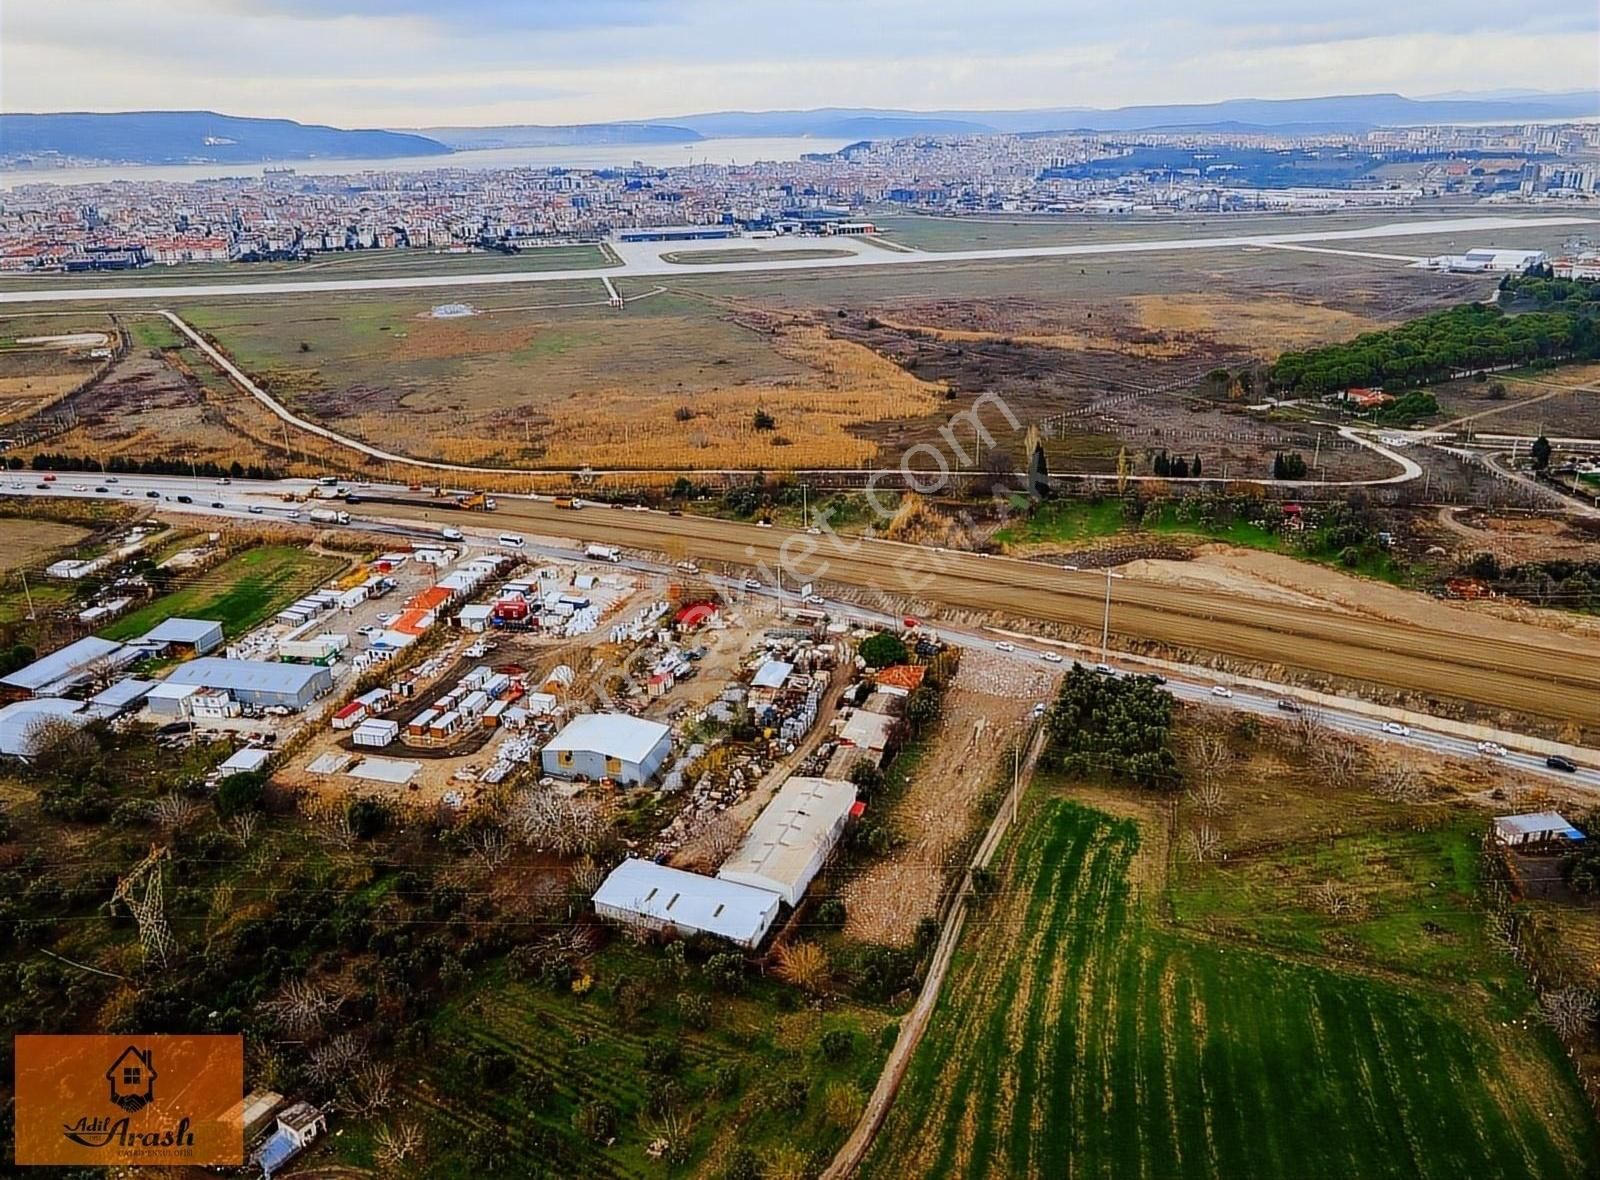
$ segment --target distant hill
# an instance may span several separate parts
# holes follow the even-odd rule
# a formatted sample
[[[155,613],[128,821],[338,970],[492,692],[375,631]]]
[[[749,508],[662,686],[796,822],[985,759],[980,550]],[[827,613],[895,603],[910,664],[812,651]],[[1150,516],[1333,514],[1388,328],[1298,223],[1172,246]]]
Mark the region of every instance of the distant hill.
[[[1241,99],[1213,103],[1135,106],[1111,109],[1059,108],[1020,110],[925,111],[830,108],[757,112],[731,111],[674,117],[668,121],[708,136],[838,136],[856,138],[995,132],[1024,133],[1079,130],[1108,132],[1162,129],[1248,126],[1263,129],[1294,128],[1357,131],[1383,126],[1555,119],[1600,115],[1600,90],[1500,98],[1412,99],[1396,94],[1354,95],[1275,100]]]
[[[587,146],[601,144],[689,143],[702,141],[705,137],[692,129],[660,123],[620,122],[576,125],[512,125],[481,127],[437,127],[421,129],[420,133],[455,150],[470,150],[521,147],[566,146]]]
[[[447,154],[451,148],[424,136],[381,130],[347,130],[280,119],[243,118],[204,111],[0,114],[0,154],[11,155],[55,152],[76,158],[143,164],[196,162],[247,163],[334,158],[377,158]]]

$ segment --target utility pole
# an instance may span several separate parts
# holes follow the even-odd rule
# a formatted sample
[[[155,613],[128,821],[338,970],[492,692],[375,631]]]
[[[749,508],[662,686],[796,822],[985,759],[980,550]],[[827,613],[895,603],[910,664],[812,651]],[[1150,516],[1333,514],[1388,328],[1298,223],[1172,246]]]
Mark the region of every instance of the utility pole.
[[[1106,571],[1106,587],[1104,605],[1102,640],[1101,662],[1106,664],[1108,655],[1109,619],[1111,605],[1112,579],[1113,575],[1109,567]]]
[[[1020,743],[1014,746],[1013,782],[1011,794],[1012,798],[1012,822],[1014,826],[1018,819],[1018,813],[1020,786]]]

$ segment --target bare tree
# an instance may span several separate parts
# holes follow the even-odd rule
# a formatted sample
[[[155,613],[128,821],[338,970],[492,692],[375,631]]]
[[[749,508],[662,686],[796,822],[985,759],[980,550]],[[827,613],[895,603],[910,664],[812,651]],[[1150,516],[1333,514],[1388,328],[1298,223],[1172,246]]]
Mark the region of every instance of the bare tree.
[[[385,1125],[380,1127],[374,1137],[377,1159],[387,1170],[398,1171],[403,1163],[423,1154],[425,1142],[421,1127],[416,1122],[401,1122],[392,1127]]]
[[[1390,762],[1381,769],[1374,787],[1374,792],[1381,798],[1394,803],[1416,803],[1426,797],[1427,789],[1425,781],[1413,766],[1402,762]]]
[[[1296,742],[1303,750],[1313,751],[1322,745],[1327,733],[1327,727],[1318,709],[1302,706],[1299,712],[1295,713],[1290,726],[1290,730]]]
[[[1210,730],[1206,730],[1197,734],[1188,745],[1189,761],[1197,777],[1208,780],[1220,778],[1230,767],[1233,760],[1233,752],[1222,735]]]
[[[1190,860],[1196,863],[1201,863],[1218,858],[1221,853],[1221,836],[1207,824],[1202,825],[1186,833],[1183,840],[1185,853]]]
[[[342,1001],[338,994],[318,984],[303,978],[295,978],[285,983],[275,998],[262,1002],[262,1012],[292,1036],[304,1036],[320,1031],[326,1018],[336,1010]]]
[[[152,805],[151,814],[156,824],[166,833],[174,833],[182,830],[197,821],[203,809],[198,802],[175,792],[171,792],[156,799]]]
[[[237,813],[230,821],[231,834],[242,848],[248,848],[259,826],[261,814],[251,811]]]
[[[1597,1008],[1594,993],[1587,989],[1575,986],[1568,986],[1542,994],[1540,998],[1545,1017],[1561,1037],[1569,1038],[1587,1029],[1596,1020]]]
[[[613,806],[607,801],[569,799],[553,792],[530,790],[521,793],[512,801],[507,814],[507,826],[516,838],[529,847],[567,857],[596,852],[612,828]]]
[[[1329,784],[1336,787],[1348,787],[1355,781],[1361,765],[1362,755],[1360,748],[1352,741],[1341,739],[1323,740],[1312,752],[1312,764]]]
[[[578,892],[585,895],[591,895],[599,889],[605,875],[593,857],[585,855],[580,858],[573,867],[571,874],[572,887]]]
[[[368,1064],[365,1045],[353,1033],[342,1033],[314,1047],[310,1053],[307,1065],[307,1075],[321,1085],[331,1085],[343,1080],[355,1070]]]
[[[1360,896],[1345,883],[1329,879],[1314,887],[1312,891],[1312,899],[1317,906],[1330,916],[1338,918],[1354,916],[1360,908]]]
[[[346,1090],[351,1109],[362,1116],[370,1116],[392,1104],[395,1066],[388,1061],[363,1061],[351,1074]]]
[[[1193,783],[1187,793],[1190,800],[1201,814],[1211,818],[1220,814],[1226,805],[1227,793],[1222,781],[1215,778],[1200,778]]]
[[[674,1166],[681,1165],[687,1162],[692,1151],[692,1138],[695,1127],[694,1121],[669,1108],[657,1118],[644,1121],[641,1125],[649,1141],[645,1151],[648,1156]]]
[[[502,829],[498,827],[483,826],[476,829],[467,840],[467,845],[470,852],[485,868],[492,871],[500,866],[510,856],[511,848]]]

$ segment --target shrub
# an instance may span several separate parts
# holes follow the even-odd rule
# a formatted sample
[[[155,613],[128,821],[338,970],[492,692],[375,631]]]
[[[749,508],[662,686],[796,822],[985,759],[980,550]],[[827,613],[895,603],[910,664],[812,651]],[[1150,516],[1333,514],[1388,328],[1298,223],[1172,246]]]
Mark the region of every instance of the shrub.
[[[705,964],[703,970],[712,987],[721,992],[734,995],[743,990],[745,980],[746,964],[742,956],[731,952],[723,952],[710,957]]]
[[[346,817],[352,833],[359,839],[370,839],[382,833],[388,825],[391,815],[388,806],[380,800],[369,797],[361,797],[351,801],[346,810]]]
[[[877,668],[903,663],[908,659],[909,653],[905,643],[897,636],[888,632],[880,632],[863,641],[859,649],[860,656],[871,667]]]
[[[830,1029],[823,1033],[819,1041],[822,1054],[828,1061],[837,1062],[846,1060],[853,1054],[855,1047],[855,1034],[847,1029]]]
[[[652,1040],[645,1045],[642,1060],[646,1069],[656,1073],[667,1074],[674,1073],[681,1067],[683,1060],[681,1045],[674,1039],[661,1037]]]
[[[573,1126],[578,1133],[593,1142],[600,1143],[611,1139],[616,1135],[618,1127],[618,1113],[615,1107],[605,1101],[596,1099],[584,1103],[573,1113]]]
[[[680,1018],[688,1027],[698,1030],[705,1030],[711,1025],[712,1011],[709,998],[696,993],[685,992],[679,994],[676,999],[676,1004]]]
[[[258,771],[228,775],[218,783],[214,804],[219,814],[225,818],[259,807],[266,783],[266,775]]]
[[[819,903],[816,909],[815,916],[818,925],[828,929],[839,929],[843,927],[847,919],[847,912],[844,902],[838,898],[828,898]]]

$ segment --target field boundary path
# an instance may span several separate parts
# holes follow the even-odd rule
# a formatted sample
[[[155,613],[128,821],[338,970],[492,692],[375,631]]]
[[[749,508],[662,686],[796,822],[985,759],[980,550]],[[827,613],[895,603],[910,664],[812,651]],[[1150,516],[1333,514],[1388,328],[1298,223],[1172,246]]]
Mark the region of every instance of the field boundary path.
[[[1014,797],[1002,801],[996,815],[968,865],[950,907],[916,1002],[901,1022],[901,1028],[858,1123],[827,1168],[821,1174],[821,1180],[845,1180],[856,1172],[873,1144],[894,1101],[935,1008],[964,927],[975,870],[987,868],[1014,818]],[[1047,729],[1040,724],[1018,775],[1017,792],[1029,782],[1043,748]]]

